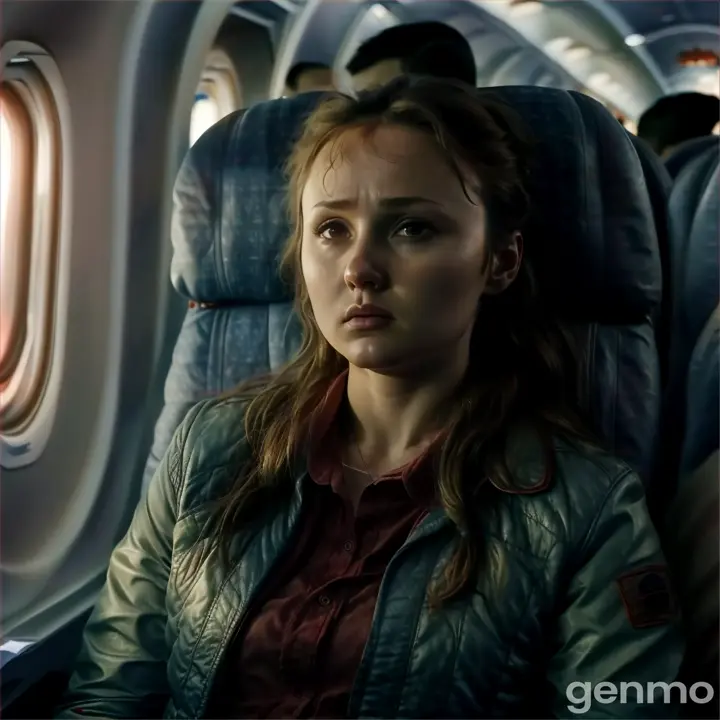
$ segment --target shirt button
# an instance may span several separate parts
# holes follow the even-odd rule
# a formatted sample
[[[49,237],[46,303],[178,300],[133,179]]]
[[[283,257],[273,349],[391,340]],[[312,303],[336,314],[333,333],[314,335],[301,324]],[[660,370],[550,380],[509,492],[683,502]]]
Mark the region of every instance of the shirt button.
[[[343,549],[347,552],[349,553],[353,551],[354,547],[354,543],[351,541],[345,541],[343,544]]]
[[[330,603],[331,601],[329,597],[325,595],[322,595],[318,597],[318,601],[321,606],[327,607]]]

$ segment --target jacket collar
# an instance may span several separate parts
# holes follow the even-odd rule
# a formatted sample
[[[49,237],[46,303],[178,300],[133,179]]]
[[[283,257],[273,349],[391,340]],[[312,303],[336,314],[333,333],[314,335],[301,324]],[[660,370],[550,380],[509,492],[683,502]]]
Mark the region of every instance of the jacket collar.
[[[513,486],[506,486],[494,478],[488,478],[494,487],[504,493],[522,495],[539,493],[548,489],[551,485],[555,469],[555,462],[552,441],[544,443],[539,433],[535,429],[524,427],[515,430],[508,439],[506,447],[506,461],[511,475],[514,482]]]

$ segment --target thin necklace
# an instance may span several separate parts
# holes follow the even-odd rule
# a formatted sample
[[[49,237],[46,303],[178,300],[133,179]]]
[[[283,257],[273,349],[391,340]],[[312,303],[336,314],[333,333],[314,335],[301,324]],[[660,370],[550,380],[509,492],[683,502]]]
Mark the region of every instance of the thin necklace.
[[[352,432],[352,441],[360,459],[364,469],[354,467],[342,462],[341,464],[348,469],[361,473],[369,477],[373,484],[376,480],[373,474],[369,471],[367,462],[366,462],[361,450],[356,434]]]

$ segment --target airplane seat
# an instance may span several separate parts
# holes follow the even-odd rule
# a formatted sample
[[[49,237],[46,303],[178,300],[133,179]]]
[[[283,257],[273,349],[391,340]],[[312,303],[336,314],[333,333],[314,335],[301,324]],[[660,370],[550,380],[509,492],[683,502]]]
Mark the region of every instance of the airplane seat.
[[[292,312],[292,293],[277,274],[279,255],[291,229],[286,216],[284,165],[302,117],[312,110],[318,98],[304,94],[296,99],[265,103],[229,115],[205,132],[187,153],[175,183],[172,228],[173,256],[170,275],[175,289],[190,302],[179,334],[165,385],[165,402],[155,427],[154,442],[144,472],[143,488],[148,484],[177,427],[189,409],[202,399],[228,391],[245,379],[277,369],[289,359],[300,340],[300,326]]]
[[[685,431],[680,469],[682,475],[692,472],[720,446],[720,357],[720,305],[714,310],[700,336],[690,360],[688,374]]]
[[[545,295],[569,321],[577,323],[592,388],[591,410],[601,435],[616,452],[645,475],[654,449],[660,387],[654,321],[661,295],[661,270],[651,206],[640,162],[623,128],[600,104],[583,95],[548,88],[512,87],[487,90],[514,107],[536,133],[534,182],[530,188],[537,210],[526,231],[526,252],[533,257]],[[203,397],[229,389],[243,379],[282,364],[298,341],[289,324],[290,294],[276,278],[278,252],[289,231],[284,212],[285,185],[281,172],[293,136],[321,94],[314,93],[254,105],[239,119],[232,115],[209,130],[189,151],[175,189],[173,283],[180,293],[199,305],[188,310],[166,386],[166,405],[160,417],[147,472],[149,478],[168,444],[173,430],[189,407]]]
[[[663,401],[662,452],[658,459],[658,477],[661,484],[662,502],[667,502],[674,494],[679,471],[682,448],[687,433],[683,421],[687,401],[686,388],[690,358],[706,323],[720,301],[720,267],[719,262],[720,240],[720,145],[710,148],[684,168],[674,184],[669,203],[671,236],[670,253],[673,278],[673,316],[671,322],[670,369],[669,382]]]
[[[665,517],[663,541],[683,612],[688,642],[687,650],[680,677],[688,686],[696,682],[707,682],[715,689],[715,700],[707,704],[691,703],[683,709],[686,718],[719,718],[718,653],[720,602],[718,596],[718,543],[720,536],[718,521],[720,486],[718,479],[719,464],[720,340],[720,271],[718,254],[720,241],[720,147],[717,143],[686,165],[677,178],[670,198],[671,244],[674,313],[671,324],[670,382],[663,401],[662,448],[658,461],[658,509]]]
[[[534,135],[535,166],[529,188],[535,211],[525,232],[525,252],[534,264],[542,294],[559,315],[576,330],[584,358],[589,395],[589,413],[599,437],[649,483],[658,430],[661,383],[657,339],[662,290],[661,263],[652,205],[639,156],[625,130],[603,106],[584,94],[548,88],[514,86],[478,90],[500,98],[515,109]]]
[[[687,381],[687,399],[685,417],[685,440],[682,450],[678,487],[666,517],[663,540],[683,615],[687,640],[687,649],[679,679],[689,686],[697,682],[707,682],[715,689],[712,703],[692,704],[685,708],[684,717],[699,718],[720,718],[720,665],[718,655],[720,640],[720,525],[719,521],[720,511],[720,426],[718,408],[720,404],[720,305],[711,315],[700,337],[690,360]]]
[[[720,144],[720,138],[715,135],[711,135],[691,139],[680,144],[671,152],[664,161],[665,168],[672,179],[674,180],[688,164],[701,155],[707,150]]]
[[[670,321],[672,314],[672,279],[670,253],[669,222],[668,204],[673,182],[663,163],[647,142],[628,131],[629,137],[641,162],[653,210],[654,220],[661,262],[662,278],[662,298],[655,321],[657,330],[656,335],[660,360],[662,386],[665,387],[669,375]]]

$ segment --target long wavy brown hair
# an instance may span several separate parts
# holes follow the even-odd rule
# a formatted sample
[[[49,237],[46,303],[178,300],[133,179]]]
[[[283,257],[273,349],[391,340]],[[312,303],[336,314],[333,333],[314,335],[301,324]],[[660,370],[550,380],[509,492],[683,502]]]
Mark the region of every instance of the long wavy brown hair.
[[[232,393],[246,398],[245,431],[250,457],[227,495],[215,507],[210,533],[222,550],[239,531],[272,510],[294,486],[293,467],[303,453],[313,412],[332,380],[349,365],[330,345],[316,326],[301,267],[302,219],[301,193],[320,151],[349,129],[396,125],[421,130],[436,139],[466,189],[477,192],[486,206],[490,254],[523,227],[529,211],[529,199],[525,188],[529,145],[516,117],[507,107],[463,84],[427,78],[404,78],[358,99],[337,95],[327,98],[310,116],[289,160],[289,201],[293,229],[282,258],[282,270],[295,287],[295,307],[304,331],[302,345],[293,359],[277,374],[245,384]],[[511,490],[515,484],[506,456],[506,441],[516,427],[530,425],[543,441],[547,454],[552,454],[552,437],[583,441],[589,437],[582,420],[578,362],[571,337],[543,307],[529,261],[524,261],[516,281],[502,294],[482,299],[472,337],[469,366],[459,389],[439,454],[437,484],[438,500],[458,530],[453,553],[440,578],[430,588],[430,601],[435,606],[460,594],[476,581],[485,557],[475,494],[488,477],[494,486]]]

